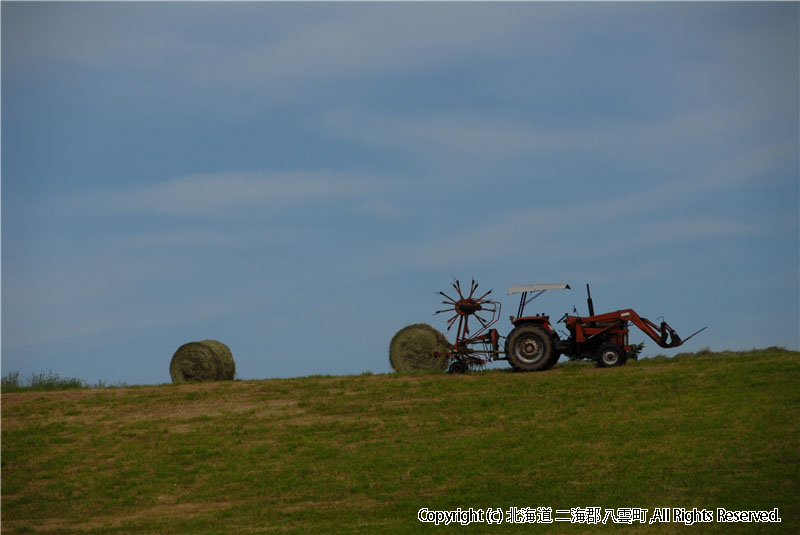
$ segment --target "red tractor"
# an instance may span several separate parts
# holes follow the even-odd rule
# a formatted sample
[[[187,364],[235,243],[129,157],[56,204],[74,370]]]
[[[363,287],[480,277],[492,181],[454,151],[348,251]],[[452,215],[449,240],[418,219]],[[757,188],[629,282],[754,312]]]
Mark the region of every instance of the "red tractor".
[[[451,360],[449,371],[453,373],[463,373],[473,365],[482,365],[494,360],[507,360],[514,369],[520,371],[540,371],[552,368],[563,354],[572,359],[593,359],[600,367],[613,367],[625,364],[631,347],[628,338],[630,324],[635,325],[663,348],[677,347],[704,329],[699,330],[684,340],[663,320],[659,326],[630,309],[595,315],[588,283],[587,290],[588,317],[565,314],[556,323],[563,323],[568,333],[563,340],[550,323],[550,317],[544,314],[525,315],[525,306],[548,290],[571,288],[568,284],[541,284],[514,286],[509,288],[508,294],[522,294],[516,316],[509,317],[514,327],[505,339],[503,351],[499,349],[500,334],[490,327],[499,319],[501,307],[499,302],[488,299],[491,290],[479,297],[474,297],[478,286],[473,280],[468,296],[463,295],[458,280],[453,285],[460,299],[454,299],[440,291],[447,300],[442,303],[452,306],[436,313],[451,312],[455,313],[448,321],[448,331],[458,321],[455,343],[448,354]],[[469,333],[469,317],[474,317],[481,326],[477,332]]]

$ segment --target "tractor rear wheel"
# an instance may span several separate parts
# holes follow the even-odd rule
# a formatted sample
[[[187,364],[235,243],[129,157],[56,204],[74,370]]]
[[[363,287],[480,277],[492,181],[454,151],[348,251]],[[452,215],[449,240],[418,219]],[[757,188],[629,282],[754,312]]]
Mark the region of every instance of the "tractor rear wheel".
[[[557,360],[559,355],[555,353],[551,336],[545,329],[537,325],[522,325],[513,329],[506,339],[505,350],[506,358],[514,369],[518,371],[541,371],[551,368]]]
[[[618,345],[611,343],[606,343],[599,348],[596,354],[596,359],[599,367],[614,367],[624,365],[627,359],[627,355],[624,349]]]
[[[552,357],[549,361],[545,368],[544,367],[542,371],[551,369],[557,364],[559,360],[561,355],[558,351],[554,349]]]

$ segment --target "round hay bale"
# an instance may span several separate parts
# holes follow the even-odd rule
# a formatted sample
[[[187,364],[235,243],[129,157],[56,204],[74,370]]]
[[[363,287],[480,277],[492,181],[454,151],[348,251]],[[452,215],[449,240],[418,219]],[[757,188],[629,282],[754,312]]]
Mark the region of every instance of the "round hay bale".
[[[235,375],[235,363],[231,352],[227,345],[215,340],[205,340],[198,342],[190,342],[179,347],[173,356],[170,365],[170,374],[173,382],[232,380]]]
[[[422,371],[445,371],[449,362],[449,356],[434,356],[435,352],[447,352],[451,347],[444,334],[427,324],[413,324],[403,328],[395,334],[390,343],[389,354],[390,364],[394,370],[399,372]]]
[[[211,347],[217,357],[220,376],[219,380],[232,380],[235,376],[235,364],[232,353],[229,347],[225,344],[216,340],[204,340],[203,343]]]

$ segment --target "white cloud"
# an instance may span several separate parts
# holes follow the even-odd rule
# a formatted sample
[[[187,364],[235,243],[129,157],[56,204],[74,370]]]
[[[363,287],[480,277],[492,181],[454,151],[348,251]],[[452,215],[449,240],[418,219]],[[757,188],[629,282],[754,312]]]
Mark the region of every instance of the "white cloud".
[[[667,187],[610,198],[509,212],[484,212],[481,217],[464,220],[449,227],[428,227],[422,233],[411,235],[406,242],[394,241],[383,248],[372,249],[342,260],[334,267],[351,276],[356,265],[364,269],[358,276],[368,278],[381,278],[392,274],[423,269],[457,269],[461,266],[480,266],[503,258],[506,262],[535,257],[540,268],[554,261],[561,266],[584,262],[588,259],[625,258],[643,251],[661,250],[665,258],[670,258],[678,251],[694,251],[699,244],[706,244],[728,239],[738,240],[766,234],[780,224],[771,217],[757,223],[733,219],[727,215],[720,216],[702,215],[687,217],[664,210],[696,185],[688,181],[684,187]]]
[[[369,216],[374,216],[385,219],[390,219],[405,218],[414,215],[415,211],[411,208],[400,204],[379,199],[369,199],[360,206],[360,212]]]
[[[74,309],[72,313],[55,318],[52,311],[17,311],[13,316],[5,318],[3,330],[15,333],[3,341],[3,349],[12,351],[21,348],[65,340],[76,337],[93,336],[109,333],[153,329],[216,318],[247,311],[252,305],[244,306],[233,303],[213,303],[205,302],[193,303],[185,300],[180,303],[168,304],[162,303],[156,308],[146,309],[140,301],[131,302],[132,308],[107,307],[85,308]]]
[[[513,36],[556,34],[549,22],[575,13],[571,8],[537,7],[534,18],[520,19],[520,7],[432,4],[338,4],[309,6],[254,2],[236,5],[193,3],[167,5],[158,3],[132,4],[69,4],[49,6],[11,6],[3,12],[7,18],[9,67],[27,67],[37,63],[63,62],[99,68],[123,64],[138,72],[164,71],[167,80],[177,78],[244,88],[257,84],[263,91],[269,82],[276,91],[304,80],[346,78],[428,65],[452,59],[452,54],[486,55],[488,49],[513,50]]]
[[[233,172],[193,175],[126,189],[118,189],[77,194],[63,203],[69,210],[84,213],[116,213],[125,212],[162,214],[160,215],[235,218],[240,210],[274,208],[345,199],[362,198],[370,192],[382,187],[382,179],[345,173],[305,171],[301,172]]]
[[[239,228],[225,230],[214,226],[199,225],[197,226],[186,226],[146,232],[136,232],[118,238],[119,245],[134,250],[146,251],[161,248],[171,248],[202,247],[215,250],[250,250],[254,247],[274,246],[311,241],[325,234],[325,229],[307,229],[279,227],[275,228],[261,226],[244,230]]]
[[[194,56],[187,67],[191,75],[207,82],[238,86],[255,86],[279,92],[298,83],[324,79],[330,81],[418,70],[455,60],[515,53],[514,37],[550,35],[554,32],[547,22],[569,15],[572,10],[554,10],[543,6],[537,10],[537,16],[522,20],[518,10],[473,4],[460,6],[411,4],[320,5],[313,15],[298,19],[274,32],[265,32],[263,37],[246,47],[223,45],[207,54]],[[273,13],[268,9],[256,9],[252,15],[268,21]],[[206,68],[213,62],[214,69]],[[280,15],[287,16],[285,9]]]
[[[691,110],[664,120],[646,119],[605,124],[587,122],[578,127],[561,127],[551,124],[536,124],[533,119],[517,119],[501,113],[459,112],[419,114],[415,115],[378,113],[353,107],[330,110],[317,118],[318,128],[327,135],[422,156],[446,158],[469,155],[498,159],[550,153],[554,151],[571,151],[585,153],[597,153],[637,160],[664,158],[677,152],[687,152],[693,155],[711,149],[740,153],[737,146],[727,147],[736,136],[750,129],[760,121],[756,111],[731,110],[721,107]]]

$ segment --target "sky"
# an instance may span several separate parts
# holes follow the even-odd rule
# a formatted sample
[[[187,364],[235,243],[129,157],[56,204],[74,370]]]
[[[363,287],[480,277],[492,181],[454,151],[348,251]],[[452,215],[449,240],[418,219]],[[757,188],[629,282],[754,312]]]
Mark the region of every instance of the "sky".
[[[585,284],[589,283],[597,313],[629,308],[653,320],[663,316],[683,337],[706,325],[708,329],[677,349],[663,350],[633,327],[630,342],[646,342],[643,355],[774,346],[800,349],[799,8],[799,3],[625,3],[259,3],[54,3],[2,2],[2,373],[51,372],[92,382],[151,384],[170,382],[169,363],[176,348],[190,340],[217,339],[231,347],[240,379],[389,372],[388,345],[395,331],[420,321],[445,331],[447,317],[434,315],[454,279],[475,280],[504,306],[497,330],[508,335],[519,297],[506,295],[511,284],[569,283],[573,290],[548,292],[533,302],[531,312],[586,314]]]

